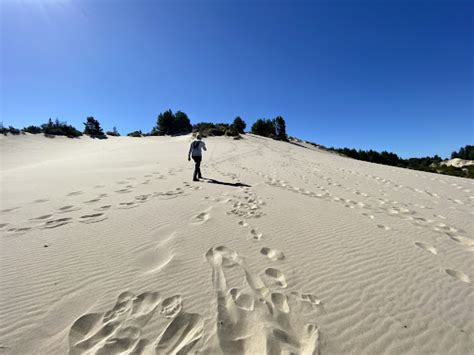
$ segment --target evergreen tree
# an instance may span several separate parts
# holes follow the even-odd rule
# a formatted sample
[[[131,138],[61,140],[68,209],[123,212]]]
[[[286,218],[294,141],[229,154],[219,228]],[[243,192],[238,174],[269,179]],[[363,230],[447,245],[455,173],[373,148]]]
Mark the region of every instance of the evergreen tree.
[[[288,137],[286,131],[286,125],[285,121],[282,116],[277,116],[274,120],[275,133],[276,139],[284,141],[288,141]]]
[[[242,134],[246,133],[244,131],[246,127],[246,123],[244,122],[240,116],[237,116],[234,120],[232,125],[238,133]]]
[[[186,134],[191,133],[192,129],[192,126],[188,117],[185,113],[181,111],[177,111],[174,118],[173,125],[173,133],[171,134]]]
[[[87,122],[84,123],[85,127],[84,130],[84,134],[88,135],[93,138],[106,138],[106,137],[100,125],[99,121],[94,118],[95,117],[89,116],[91,117],[87,117]]]
[[[159,135],[165,135],[172,134],[173,128],[173,122],[175,117],[171,109],[159,114],[157,120],[157,131]]]

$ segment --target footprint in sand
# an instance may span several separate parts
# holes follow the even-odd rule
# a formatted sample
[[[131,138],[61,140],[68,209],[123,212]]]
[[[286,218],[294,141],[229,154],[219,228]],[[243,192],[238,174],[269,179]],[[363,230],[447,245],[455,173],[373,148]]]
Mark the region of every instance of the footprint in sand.
[[[268,258],[273,261],[277,261],[285,259],[285,256],[282,251],[276,250],[277,249],[272,249],[267,247],[263,247],[262,249],[261,247],[260,253]]]
[[[12,208],[4,209],[0,212],[5,213],[6,213],[14,211],[19,209],[21,207],[14,207]]]
[[[117,193],[123,194],[132,192],[132,190],[131,190],[127,188],[126,189],[122,189],[114,191]]]
[[[307,321],[316,315],[313,311],[313,307],[308,302],[304,302],[292,295],[286,295],[281,291],[272,291],[264,284],[260,278],[252,273],[235,251],[225,247],[211,248],[205,255],[213,270],[212,280],[217,300],[217,335],[219,339],[220,350],[225,353],[245,353],[249,354],[270,353],[278,353],[313,354],[318,353],[319,343],[319,328],[313,323]],[[235,271],[240,270],[245,278],[245,292],[235,287],[229,289],[229,285],[232,281],[226,277],[224,261],[228,260],[233,263]],[[282,277],[276,269],[268,269],[268,275]]]
[[[141,203],[143,203],[149,200],[151,195],[149,194],[144,194],[146,195],[141,195],[135,196],[135,200],[136,200]]]
[[[94,214],[84,215],[80,217],[80,218],[79,222],[87,224],[96,223],[100,222],[107,219],[107,216],[102,213],[96,213]]]
[[[118,208],[121,209],[128,209],[135,208],[139,206],[136,202],[130,201],[132,202],[125,202],[119,203]]]
[[[202,212],[193,218],[195,222],[199,223],[203,223],[209,220],[210,218],[210,214],[205,212]]]
[[[69,193],[65,196],[75,196],[80,195],[84,193],[83,191],[75,191],[70,193]]]
[[[248,227],[249,225],[248,223],[242,220],[238,222],[239,225],[244,227]]]
[[[90,204],[95,203],[101,200],[100,198],[95,198],[97,199],[93,199],[86,201],[82,202],[85,204]]]
[[[20,233],[24,233],[32,229],[31,227],[24,227],[20,228],[14,228],[8,229],[8,232]]]
[[[450,239],[460,244],[469,248],[471,248],[471,250],[474,250],[474,240],[470,240],[472,239],[466,237],[460,236],[450,235],[452,236],[449,236]]]
[[[94,209],[97,211],[105,211],[111,208],[113,206],[111,205],[105,205],[103,206],[102,206],[98,208]]]
[[[436,255],[438,254],[437,249],[422,242],[415,242],[414,244],[418,247],[434,255]]]
[[[0,223],[0,229],[2,229],[8,225],[10,224],[8,223]]]
[[[161,313],[167,318],[173,318],[181,312],[182,308],[182,298],[179,294],[174,296],[170,297],[163,300],[162,305]]]
[[[264,272],[268,279],[272,281],[275,284],[280,287],[285,288],[287,287],[287,284],[286,279],[284,275],[280,270],[273,268],[267,268]]]
[[[44,215],[37,217],[29,219],[31,220],[44,220],[49,218],[53,216],[53,214],[46,214],[48,215]]]
[[[33,203],[42,203],[50,201],[47,199],[36,199],[38,200],[34,200]]]
[[[80,210],[81,208],[73,206],[74,205],[67,205],[69,206],[65,206],[58,209],[58,213],[62,213],[60,214],[71,212]]]
[[[148,323],[158,307],[161,297],[158,292],[145,292],[137,296],[130,292],[124,292],[118,296],[115,306],[104,314],[100,313],[95,313],[87,314],[77,319],[71,327],[68,335],[69,345],[69,354],[88,354],[92,353],[96,354],[141,353],[150,342],[146,339],[140,339],[142,328]]]
[[[378,224],[377,227],[386,231],[390,231],[391,229],[392,228],[384,225],[382,225]]]
[[[250,235],[251,233],[253,239],[260,240],[263,236],[263,234],[262,233],[257,231],[254,229],[253,228],[250,232]]]
[[[451,269],[445,269],[446,273],[454,278],[466,283],[471,283],[470,277],[462,272]]]
[[[65,225],[71,223],[72,219],[73,218],[60,218],[58,219],[50,220],[45,222],[42,227],[44,229],[52,229],[60,227]]]

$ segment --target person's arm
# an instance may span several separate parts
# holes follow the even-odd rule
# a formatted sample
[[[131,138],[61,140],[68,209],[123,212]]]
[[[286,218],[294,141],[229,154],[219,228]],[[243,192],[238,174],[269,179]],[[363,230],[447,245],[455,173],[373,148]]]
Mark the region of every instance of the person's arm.
[[[207,151],[206,147],[205,142],[201,142],[203,143],[203,150],[206,151]]]
[[[193,143],[191,143],[190,148],[188,154],[188,161],[192,160],[191,159],[192,147]]]

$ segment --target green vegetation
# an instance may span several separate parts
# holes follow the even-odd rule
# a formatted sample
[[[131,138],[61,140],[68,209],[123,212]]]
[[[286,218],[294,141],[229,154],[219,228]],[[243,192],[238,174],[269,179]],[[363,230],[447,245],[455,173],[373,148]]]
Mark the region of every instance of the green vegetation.
[[[451,159],[458,158],[468,160],[474,160],[474,146],[470,145],[466,145],[465,147],[461,147],[458,152],[452,152],[451,157]]]
[[[66,122],[61,122],[57,119],[53,122],[50,118],[46,124],[41,125],[41,129],[45,136],[51,137],[58,136],[65,136],[69,138],[75,138],[83,135],[82,133],[72,126],[67,124]]]
[[[239,115],[234,120],[232,125],[235,130],[240,134],[244,134],[245,132],[246,124]]]
[[[0,128],[0,133],[7,135],[9,133],[13,135],[20,135],[22,133],[21,130],[18,129],[11,126],[10,126],[7,128],[3,127],[3,125],[1,125]]]
[[[103,129],[102,129],[98,120],[91,116],[92,117],[87,117],[87,122],[84,123],[85,128],[84,129],[84,134],[88,135],[92,138],[106,139],[108,137],[104,134]]]
[[[109,136],[113,136],[117,137],[121,135],[120,134],[115,126],[114,126],[112,131],[108,131],[105,133]]]
[[[33,134],[37,134],[42,133],[42,131],[41,127],[32,125],[26,127],[21,131]]]
[[[217,124],[206,122],[202,122],[194,125],[193,124],[192,131],[199,134],[204,137],[213,136],[232,136],[236,137],[240,135],[236,128],[232,125],[227,124],[223,123],[217,123]]]
[[[346,148],[329,148],[330,151],[334,151],[355,159],[381,164],[423,171],[463,177],[474,178],[474,166],[465,167],[461,168],[452,166],[441,165],[442,158],[437,155],[432,157],[412,158],[406,159],[400,158],[397,154],[384,151],[380,153],[372,150],[365,151]],[[453,155],[468,156],[472,151],[472,146],[467,146],[460,149],[458,153],[454,152]]]
[[[139,131],[133,131],[127,134],[127,136],[132,137],[143,137],[143,134],[141,130],[137,130]]]
[[[277,116],[274,120],[266,119],[259,119],[252,125],[251,132],[254,134],[271,138],[284,141],[288,141],[288,137],[286,131],[286,125],[285,121],[282,116]]]
[[[192,130],[192,126],[188,117],[184,112],[178,111],[174,114],[171,109],[159,114],[157,120],[156,126],[152,130],[150,134],[154,136],[159,135],[176,135],[189,134]]]

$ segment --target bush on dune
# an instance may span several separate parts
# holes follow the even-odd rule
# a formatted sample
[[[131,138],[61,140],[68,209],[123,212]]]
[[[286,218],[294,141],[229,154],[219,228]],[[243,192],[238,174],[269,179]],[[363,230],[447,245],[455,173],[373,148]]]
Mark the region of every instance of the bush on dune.
[[[236,128],[232,125],[227,124],[223,123],[218,123],[216,124],[208,122],[203,122],[193,125],[193,132],[198,133],[203,137],[214,136],[224,136],[238,137],[239,133]]]
[[[83,123],[85,127],[83,134],[88,135],[92,138],[105,139],[108,137],[104,134],[103,130],[100,125],[99,121],[94,118],[95,117],[89,116],[91,117],[87,117],[87,122]]]
[[[108,131],[105,133],[109,136],[113,136],[118,137],[120,136],[120,134],[115,126],[114,126],[112,131]]]
[[[33,134],[37,134],[42,133],[42,131],[41,127],[32,125],[26,127],[21,131]]]
[[[143,135],[142,131],[140,130],[136,131],[133,131],[127,134],[127,136],[132,137],[142,137]]]
[[[83,135],[82,133],[72,126],[67,124],[66,122],[61,122],[57,119],[53,122],[50,118],[47,123],[42,125],[41,128],[44,135],[48,137],[61,136],[65,136],[69,138],[75,138]]]

